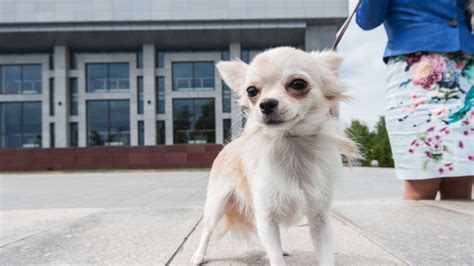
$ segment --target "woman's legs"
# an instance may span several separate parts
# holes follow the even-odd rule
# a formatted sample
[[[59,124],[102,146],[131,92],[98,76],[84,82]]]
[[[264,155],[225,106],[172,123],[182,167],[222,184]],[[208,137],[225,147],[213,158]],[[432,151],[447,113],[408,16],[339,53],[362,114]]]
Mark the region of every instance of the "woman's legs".
[[[470,200],[472,197],[472,187],[474,176],[465,176],[463,177],[458,177],[444,178],[440,185],[440,191],[441,199],[445,200],[450,199],[466,199]]]
[[[438,191],[440,191],[441,198],[442,200],[453,199],[471,199],[472,189],[472,185],[474,180],[474,176],[467,176],[463,177],[456,177],[440,178],[420,180],[405,180],[405,187],[404,200],[434,200]]]
[[[442,178],[434,178],[436,179],[414,180],[405,180],[404,184],[405,190],[403,200],[434,200],[439,189],[441,184]]]

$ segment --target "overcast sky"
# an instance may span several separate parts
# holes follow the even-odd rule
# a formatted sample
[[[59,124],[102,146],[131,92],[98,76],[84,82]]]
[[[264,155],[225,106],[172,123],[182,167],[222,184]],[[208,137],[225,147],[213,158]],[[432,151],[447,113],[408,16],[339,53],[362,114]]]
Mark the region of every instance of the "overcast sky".
[[[373,31],[364,31],[357,26],[354,18],[344,37],[339,45],[338,50],[344,57],[344,62],[339,76],[345,81],[351,96],[355,97],[353,101],[347,104],[342,104],[340,114],[342,120],[347,126],[352,119],[360,119],[372,128],[384,111],[385,69],[385,65],[382,60],[383,53],[386,40],[386,35],[382,25]],[[350,3],[349,11],[353,9],[355,0],[348,0]]]

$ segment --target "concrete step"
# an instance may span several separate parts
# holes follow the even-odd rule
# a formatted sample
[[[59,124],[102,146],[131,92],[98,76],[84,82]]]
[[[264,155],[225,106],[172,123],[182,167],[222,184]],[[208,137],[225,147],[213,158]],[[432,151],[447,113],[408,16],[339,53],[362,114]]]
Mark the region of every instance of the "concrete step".
[[[419,202],[409,201],[360,201],[356,202],[346,201],[335,203],[333,210],[337,218],[361,233],[375,243],[383,247],[402,260],[414,265],[474,265],[474,217],[472,211],[473,201],[456,202],[440,201]]]

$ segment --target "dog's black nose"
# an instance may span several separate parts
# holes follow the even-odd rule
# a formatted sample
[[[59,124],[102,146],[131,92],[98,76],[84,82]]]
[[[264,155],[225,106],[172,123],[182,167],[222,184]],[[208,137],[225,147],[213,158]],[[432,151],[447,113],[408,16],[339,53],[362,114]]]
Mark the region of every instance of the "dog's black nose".
[[[268,115],[275,111],[277,106],[278,106],[278,101],[274,99],[265,99],[259,104],[260,110],[261,108],[262,113]]]

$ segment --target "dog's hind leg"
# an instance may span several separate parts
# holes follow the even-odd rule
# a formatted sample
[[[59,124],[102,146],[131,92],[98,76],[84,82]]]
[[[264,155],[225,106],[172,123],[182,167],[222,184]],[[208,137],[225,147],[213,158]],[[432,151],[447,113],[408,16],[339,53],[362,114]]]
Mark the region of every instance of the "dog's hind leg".
[[[314,248],[319,260],[319,265],[334,265],[334,256],[332,242],[332,231],[329,211],[325,211],[321,213],[313,211],[308,214],[308,220],[310,231],[310,233]]]
[[[197,251],[195,253],[191,259],[191,263],[195,265],[199,265],[205,261],[207,250],[213,231],[221,218],[224,214],[226,205],[227,205],[229,198],[229,194],[222,193],[216,196],[215,194],[212,198],[208,197],[206,201],[203,220],[203,225],[202,234]]]

